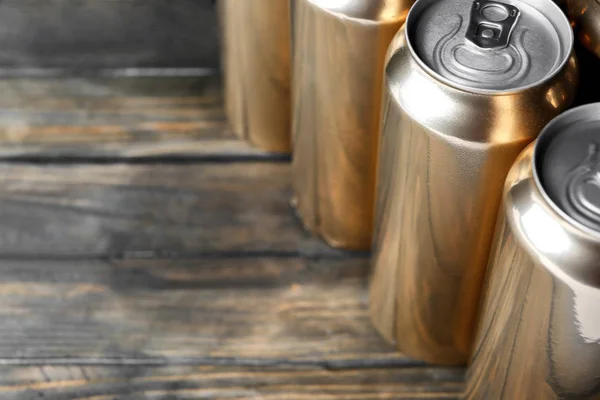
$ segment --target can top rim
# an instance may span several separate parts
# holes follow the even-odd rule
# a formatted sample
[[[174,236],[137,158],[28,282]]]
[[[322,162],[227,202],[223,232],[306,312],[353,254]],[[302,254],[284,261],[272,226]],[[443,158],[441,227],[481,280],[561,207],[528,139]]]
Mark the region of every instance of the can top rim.
[[[390,2],[387,0],[364,0],[353,8],[348,6],[346,2],[337,3],[330,0],[307,0],[309,4],[317,7],[329,14],[356,23],[372,25],[383,23],[391,23],[403,20],[408,11],[408,6],[403,5],[407,2],[398,0]]]
[[[407,46],[413,58],[419,65],[424,70],[435,79],[444,83],[456,89],[470,93],[494,96],[509,95],[523,92],[549,81],[555,77],[565,66],[568,63],[572,53],[574,44],[574,34],[567,18],[557,4],[551,0],[547,0],[550,8],[554,8],[554,12],[558,12],[563,17],[567,27],[566,31],[568,35],[568,50],[560,64],[550,73],[541,79],[528,85],[507,89],[489,89],[467,86],[453,81],[443,76],[430,67],[423,61],[414,48],[411,35],[409,34],[417,20],[421,12],[431,3],[440,0],[417,0],[408,13],[403,29],[404,29]]]
[[[558,204],[550,196],[544,187],[541,180],[540,175],[542,153],[547,146],[556,136],[560,134],[560,130],[554,128],[558,125],[565,119],[575,114],[584,114],[593,111],[600,116],[600,103],[593,103],[576,107],[566,111],[556,117],[544,127],[534,144],[532,164],[533,178],[536,186],[544,199],[556,213],[577,229],[599,241],[600,241],[600,231],[591,228],[582,223],[570,215]]]

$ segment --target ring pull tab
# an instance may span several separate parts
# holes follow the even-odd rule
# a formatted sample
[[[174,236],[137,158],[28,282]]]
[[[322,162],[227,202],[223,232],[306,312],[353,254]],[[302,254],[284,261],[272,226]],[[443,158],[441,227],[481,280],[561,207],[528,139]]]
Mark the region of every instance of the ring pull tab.
[[[510,37],[520,15],[520,11],[517,7],[496,1],[482,0],[473,1],[469,25],[466,34],[466,39],[470,41],[477,46],[484,49],[500,49],[509,45]]]

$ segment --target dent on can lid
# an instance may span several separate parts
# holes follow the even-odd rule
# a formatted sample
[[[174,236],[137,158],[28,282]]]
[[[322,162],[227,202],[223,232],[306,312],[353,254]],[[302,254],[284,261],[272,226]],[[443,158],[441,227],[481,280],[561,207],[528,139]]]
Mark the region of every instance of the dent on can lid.
[[[567,112],[556,118],[546,127],[540,136],[536,145],[535,156],[535,164],[536,174],[543,189],[553,202],[570,217],[587,227],[600,232],[600,102],[576,108]]]
[[[550,0],[419,0],[410,12],[407,22],[407,30],[409,41],[418,57],[431,69],[456,86],[477,91],[509,91],[532,86],[552,76],[567,60],[572,49],[573,37],[569,23],[562,11]]]

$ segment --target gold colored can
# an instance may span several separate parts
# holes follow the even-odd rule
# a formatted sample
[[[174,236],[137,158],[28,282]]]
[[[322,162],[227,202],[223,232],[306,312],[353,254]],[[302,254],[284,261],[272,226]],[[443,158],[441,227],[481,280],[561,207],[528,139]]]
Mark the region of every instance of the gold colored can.
[[[580,42],[589,50],[594,53],[597,57],[600,57],[600,2],[597,0],[567,0],[567,12]]]
[[[567,3],[567,11],[576,36],[578,39],[575,45],[575,49],[579,61],[580,71],[580,81],[586,83],[579,87],[575,105],[582,105],[600,101],[600,80],[596,78],[600,69],[600,2],[593,0],[569,0]]]
[[[235,133],[257,147],[266,151],[288,154],[291,150],[291,112],[290,7],[289,0],[219,0],[218,7],[221,28],[222,62],[224,81],[224,91],[226,114]]]
[[[373,322],[384,337],[395,343],[400,351],[411,357],[438,364],[465,364],[470,353],[475,318],[504,181],[515,158],[539,133],[546,123],[568,107],[573,100],[577,79],[577,64],[572,52],[573,34],[564,13],[550,0],[479,1],[463,0],[418,0],[411,9],[405,25],[396,38],[385,71],[383,118],[380,144],[372,274],[370,288],[370,311]]]
[[[467,379],[467,398],[471,400],[566,399],[600,399],[600,110],[600,103],[572,109],[558,117],[546,127],[536,143],[531,145],[520,155],[507,178],[488,270],[476,341]]]
[[[306,228],[319,235],[332,246],[350,249],[370,249],[372,234],[374,186],[384,59],[388,45],[401,26],[412,0],[349,0],[345,1],[315,0],[294,0],[293,131],[293,174],[294,204]]]

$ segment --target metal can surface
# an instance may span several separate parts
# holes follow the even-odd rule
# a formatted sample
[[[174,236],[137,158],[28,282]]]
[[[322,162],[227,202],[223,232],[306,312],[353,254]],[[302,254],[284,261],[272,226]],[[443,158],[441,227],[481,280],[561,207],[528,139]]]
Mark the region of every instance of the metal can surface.
[[[600,2],[597,0],[567,0],[567,12],[572,22],[575,31],[581,43],[589,50],[600,58]]]
[[[232,128],[237,135],[259,148],[270,152],[287,153],[291,152],[291,99],[290,86],[291,82],[290,39],[290,7],[289,0],[262,0],[258,1],[242,0],[219,0],[218,7],[221,28],[222,64],[224,84],[225,109]]]
[[[580,39],[576,41],[575,48],[579,62],[580,74],[580,80],[585,83],[580,86],[575,103],[577,105],[587,104],[600,101],[600,81],[597,77],[600,66],[600,5],[597,1],[573,0],[568,2],[567,10],[576,36]]]
[[[384,58],[389,44],[405,19],[411,0],[349,0],[345,1],[315,0],[294,0],[293,129],[293,171],[294,205],[306,228],[319,235],[332,246],[353,249],[369,249],[371,244],[374,189]]]
[[[553,120],[544,130],[535,145],[531,145],[520,155],[507,178],[489,265],[476,342],[468,374],[467,399],[600,399],[600,245],[600,103],[572,109]]]
[[[577,81],[577,64],[572,52],[573,34],[564,13],[550,0],[473,1],[469,0],[418,0],[410,11],[404,28],[395,40],[385,71],[385,85],[375,221],[373,268],[370,287],[370,314],[375,325],[385,338],[395,342],[400,351],[411,357],[438,364],[464,364],[470,353],[475,318],[504,180],[515,158],[536,137],[547,122],[567,108],[572,101]]]

